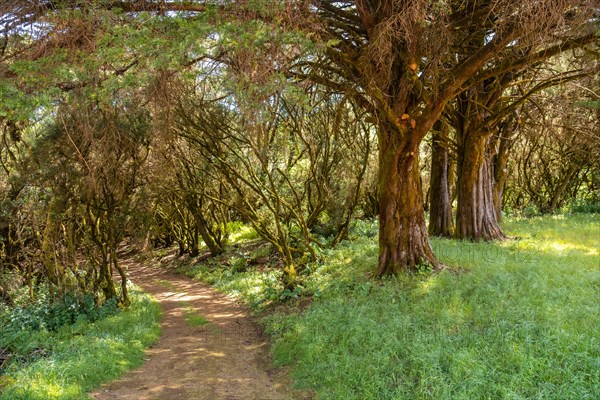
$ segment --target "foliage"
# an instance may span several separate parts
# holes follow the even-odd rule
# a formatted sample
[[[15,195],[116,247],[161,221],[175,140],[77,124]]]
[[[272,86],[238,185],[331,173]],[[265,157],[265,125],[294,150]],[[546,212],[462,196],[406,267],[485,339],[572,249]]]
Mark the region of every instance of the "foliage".
[[[254,228],[250,225],[244,224],[240,221],[233,221],[235,222],[230,222],[227,229],[231,232],[231,236],[232,242],[239,242],[252,240],[260,237]]]
[[[391,215],[417,218],[404,239],[392,225],[381,230],[383,254],[409,255],[400,263],[426,274],[437,261],[428,244],[419,192],[431,179],[411,164],[420,157],[419,145],[434,125],[444,120],[458,132],[469,125],[491,141],[486,159],[496,158],[495,172],[511,171],[505,203],[514,210],[554,212],[576,197],[595,197],[598,166],[586,155],[598,152],[591,133],[597,125],[597,66],[594,45],[597,17],[587,1],[542,1],[524,4],[504,1],[469,1],[389,3],[367,8],[363,2],[260,1],[243,2],[41,2],[13,1],[0,4],[2,30],[0,53],[0,258],[2,270],[18,273],[25,288],[44,282],[51,297],[92,293],[97,304],[115,297],[119,306],[127,307],[127,277],[118,260],[118,247],[127,237],[146,247],[179,244],[180,252],[196,256],[206,247],[214,257],[226,250],[230,221],[253,224],[255,234],[270,242],[280,255],[283,284],[292,294],[301,270],[317,260],[319,250],[344,240],[356,216],[389,211]],[[448,192],[457,191],[455,183],[470,182],[458,192],[476,189],[459,162],[477,154],[456,135],[444,145],[457,151],[447,181]],[[505,178],[495,177],[497,201],[499,215]],[[402,271],[394,265],[381,265],[380,274]],[[0,292],[8,304],[13,289]],[[538,138],[538,126],[552,128]],[[120,285],[114,286],[113,273],[121,275]],[[409,193],[388,195],[395,188]],[[398,175],[394,165],[406,164]],[[513,153],[517,162],[506,164]]]
[[[600,194],[599,184],[600,166],[597,160],[600,155],[600,142],[593,135],[599,128],[598,110],[573,105],[578,99],[594,97],[593,91],[597,90],[598,72],[573,82],[567,82],[555,88],[544,90],[534,96],[534,101],[523,107],[520,125],[514,134],[516,138],[511,145],[512,149],[507,171],[509,175],[506,185],[505,206],[523,210],[534,207],[542,213],[552,213],[573,202],[598,202]],[[564,57],[557,60],[555,68],[561,69],[567,68],[561,64],[581,62],[583,56],[573,59]],[[582,87],[590,90],[582,91]]]
[[[600,198],[589,198],[585,199],[576,199],[571,202],[569,209],[572,213],[585,213],[600,214]],[[600,192],[596,195],[600,196]]]
[[[174,132],[192,154],[194,167],[187,167],[187,171],[197,168],[211,183],[194,185],[205,189],[211,185],[218,185],[220,189],[206,195],[210,200],[224,205],[250,223],[256,232],[275,247],[282,258],[285,284],[292,291],[301,259],[305,255],[314,261],[316,257],[314,247],[320,245],[314,234],[326,231],[338,241],[345,237],[362,191],[362,183],[371,159],[372,126],[365,121],[363,112],[349,100],[322,92],[318,86],[305,87],[306,93],[302,99],[297,99],[294,86],[269,93],[268,97],[260,100],[248,99],[236,92],[225,100],[219,98],[220,91],[208,92],[200,85],[188,82],[178,96]],[[217,84],[214,77],[210,83],[214,91]]]
[[[55,332],[65,326],[96,321],[118,313],[115,298],[99,306],[95,305],[93,297],[89,294],[79,296],[72,294],[65,294],[62,298],[53,301],[47,293],[39,293],[32,303],[7,309],[0,317],[0,322],[4,328],[0,340],[0,348],[7,348],[15,352],[20,353],[29,350],[33,344],[29,339],[29,332],[44,331]]]
[[[246,268],[243,272],[238,272],[231,268],[219,265],[202,264],[198,264],[190,267],[182,267],[180,271],[195,279],[201,280],[210,284],[217,289],[235,296],[239,296],[245,301],[253,306],[257,310],[263,309],[270,304],[274,302],[279,302],[284,294],[285,289],[281,281],[281,270],[271,268],[267,269],[260,269],[257,267]]]
[[[79,93],[72,96],[71,102],[65,101],[56,111],[41,122],[20,131],[20,145],[29,150],[11,158],[12,173],[8,180],[8,190],[2,194],[7,201],[2,202],[2,246],[0,254],[2,271],[18,271],[27,287],[47,283],[49,296],[57,298],[69,293],[76,295],[91,294],[97,304],[115,297],[119,306],[127,306],[128,300],[125,274],[117,259],[117,249],[132,223],[131,214],[136,205],[134,194],[138,188],[140,168],[148,153],[148,115],[124,96],[110,105],[91,104]],[[121,275],[121,286],[118,292],[111,274],[113,270]],[[75,104],[82,107],[74,113]]]
[[[159,335],[160,308],[156,302],[148,296],[135,291],[132,294],[132,306],[124,311],[107,313],[108,309],[100,310],[90,319],[89,312],[79,314],[74,324],[64,325],[54,331],[29,329],[26,325],[20,334],[20,342],[26,344],[17,349],[13,360],[2,376],[4,382],[9,382],[7,386],[0,389],[0,398],[4,400],[15,399],[31,400],[62,399],[88,399],[86,393],[103,383],[117,377],[126,371],[142,363],[144,349],[156,341]]]

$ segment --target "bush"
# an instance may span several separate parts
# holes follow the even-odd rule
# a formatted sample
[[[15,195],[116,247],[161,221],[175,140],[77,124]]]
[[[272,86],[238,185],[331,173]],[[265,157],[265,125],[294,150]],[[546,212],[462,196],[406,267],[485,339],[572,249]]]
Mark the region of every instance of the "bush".
[[[538,208],[538,207],[532,204],[528,204],[521,212],[524,217],[529,218],[539,216],[543,215],[542,214]]]
[[[132,290],[131,295],[132,304],[127,310],[119,310],[111,304],[98,308],[91,308],[88,300],[83,306],[72,299],[48,306],[49,314],[53,314],[65,324],[54,331],[29,329],[32,325],[30,315],[21,310],[17,320],[23,322],[22,329],[18,330],[18,324],[14,323],[13,339],[17,338],[17,350],[6,369],[0,377],[0,399],[7,400],[89,399],[86,393],[103,383],[114,379],[129,369],[140,365],[143,360],[144,349],[158,339],[159,333],[160,306],[149,296]],[[83,307],[85,313],[77,314],[76,321],[69,325],[76,307]],[[1,327],[2,336],[5,341],[5,326]],[[45,315],[38,310],[38,314]]]
[[[0,348],[8,348],[15,352],[20,353],[29,349],[29,344],[21,339],[28,337],[24,333],[30,331],[45,331],[54,332],[65,326],[88,321],[93,322],[116,313],[118,309],[113,298],[100,307],[96,306],[91,295],[80,296],[73,294],[67,294],[55,301],[51,301],[47,293],[39,293],[34,302],[23,306],[18,306],[11,308],[5,308],[0,317],[0,323],[4,327],[0,336]]]
[[[600,203],[596,201],[588,200],[577,200],[571,205],[570,210],[573,213],[600,213]]]

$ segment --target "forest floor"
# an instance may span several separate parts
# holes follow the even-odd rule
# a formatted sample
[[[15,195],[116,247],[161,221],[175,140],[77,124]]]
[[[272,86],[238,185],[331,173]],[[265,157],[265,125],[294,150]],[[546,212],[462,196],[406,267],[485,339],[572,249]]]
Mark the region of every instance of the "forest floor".
[[[140,367],[131,371],[118,380],[103,386],[93,393],[92,397],[97,400],[120,399],[188,399],[201,400],[206,399],[245,400],[307,399],[311,396],[290,390],[290,383],[285,370],[272,368],[268,347],[268,340],[261,328],[249,314],[249,310],[232,298],[218,292],[205,284],[197,282],[163,268],[147,267],[132,262],[127,265],[131,280],[157,299],[163,309],[162,334],[160,340],[147,351],[144,364]]]

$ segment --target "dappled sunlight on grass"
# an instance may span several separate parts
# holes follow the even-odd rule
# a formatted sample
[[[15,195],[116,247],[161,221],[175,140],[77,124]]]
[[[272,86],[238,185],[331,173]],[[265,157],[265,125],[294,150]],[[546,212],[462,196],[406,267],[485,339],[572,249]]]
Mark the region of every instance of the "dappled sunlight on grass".
[[[228,267],[217,267],[201,264],[190,267],[181,268],[181,272],[195,279],[204,281],[212,285],[217,289],[234,297],[238,297],[255,306],[259,306],[267,303],[271,300],[275,299],[274,295],[278,296],[283,288],[281,284],[281,271],[272,269],[263,271],[253,268],[248,268],[246,272],[240,273],[236,273]]]
[[[185,321],[189,326],[196,327],[203,326],[209,323],[209,321],[205,318],[196,312],[196,310],[189,306],[184,309],[184,315]]]
[[[18,388],[14,392],[14,398],[35,399],[60,399],[77,398],[78,395],[81,396],[80,389],[77,385],[68,385],[59,378],[55,376],[48,376],[41,372],[30,377],[23,387]],[[9,391],[9,394],[5,396],[3,394],[2,398],[12,398],[8,396],[12,396]]]
[[[430,277],[417,284],[420,294],[425,295],[429,293],[433,290],[438,286],[438,282],[436,278],[434,277]]]
[[[230,241],[235,243],[236,242],[251,240],[259,238],[259,236],[253,227],[249,225],[238,225],[230,227],[231,231],[230,236]]]
[[[377,259],[376,224],[359,222],[349,241],[342,242],[337,248],[322,250],[323,262],[308,266],[303,279],[303,294],[314,297],[311,306],[302,313],[271,314],[265,320],[267,329],[276,339],[274,353],[276,364],[290,364],[299,386],[316,389],[320,399],[396,399],[429,398],[433,399],[518,398],[595,399],[600,390],[599,360],[600,356],[600,309],[597,303],[600,293],[600,272],[597,254],[600,243],[600,216],[581,215],[508,220],[504,228],[513,239],[495,243],[478,243],[432,238],[432,245],[441,262],[465,272],[443,271],[432,276],[408,275],[374,281],[368,273],[375,270]],[[226,292],[234,292],[246,299],[266,298],[268,291],[276,285],[270,273],[251,270],[237,274],[205,269],[201,275]]]
[[[549,251],[555,254],[559,255],[565,252],[573,251],[578,252],[584,255],[597,255],[598,253],[597,248],[593,248],[589,246],[580,245],[572,243],[561,241],[547,241],[540,246],[539,249]]]
[[[540,217],[510,221],[504,224],[511,235],[515,235],[526,239],[530,238],[535,240],[542,246],[546,239],[590,247],[600,247],[600,215],[588,214],[575,214],[567,217],[563,216],[556,216]]]

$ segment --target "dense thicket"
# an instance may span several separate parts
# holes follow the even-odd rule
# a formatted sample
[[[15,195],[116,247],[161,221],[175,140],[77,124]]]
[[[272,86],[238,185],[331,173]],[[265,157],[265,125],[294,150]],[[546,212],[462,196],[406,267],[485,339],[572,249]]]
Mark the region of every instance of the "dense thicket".
[[[91,293],[99,305],[110,298],[127,307],[127,275],[119,263],[118,250],[127,237],[141,247],[178,245],[180,254],[198,255],[204,248],[216,256],[226,248],[232,221],[250,224],[279,254],[285,287],[294,288],[306,263],[318,259],[318,249],[344,240],[354,218],[379,216],[379,264],[376,276],[441,267],[429,244],[428,233],[477,240],[505,239],[499,224],[503,209],[512,211],[530,208],[549,213],[569,204],[599,201],[598,75],[597,6],[591,1],[348,1],[315,0],[284,2],[29,2],[5,2],[0,8],[0,127],[1,131],[0,294],[6,303],[25,286],[32,296],[43,287],[56,297],[72,293]],[[431,215],[426,227],[425,205]]]

